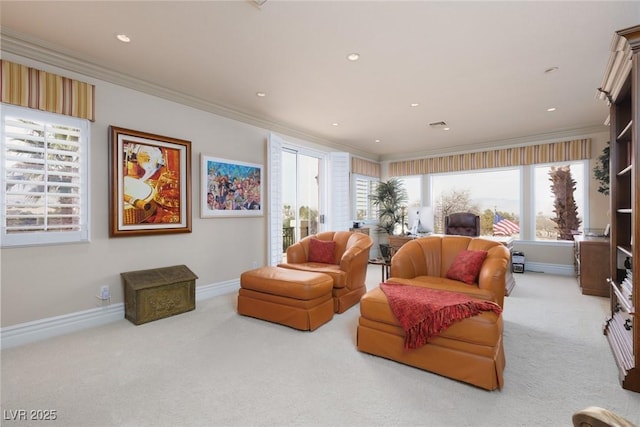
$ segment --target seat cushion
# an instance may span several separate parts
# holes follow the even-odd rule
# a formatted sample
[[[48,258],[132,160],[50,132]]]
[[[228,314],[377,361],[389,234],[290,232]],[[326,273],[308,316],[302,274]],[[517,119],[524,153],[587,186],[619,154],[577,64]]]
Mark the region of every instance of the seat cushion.
[[[240,279],[241,288],[249,290],[301,300],[312,300],[327,295],[331,295],[333,287],[333,280],[329,276],[325,274],[301,271],[276,267],[269,266],[243,272]]]
[[[429,288],[461,293],[474,298],[487,300],[495,302],[494,295],[489,289],[482,289],[475,285],[469,285],[457,280],[448,279],[443,277],[427,276],[418,276],[411,279],[391,277],[387,280],[390,282],[419,286],[429,287]]]
[[[502,331],[501,316],[491,312],[481,312],[480,314],[460,321],[453,324],[446,329],[440,332],[439,337],[485,346],[492,347],[501,339]],[[400,336],[404,336],[404,332],[400,324],[394,315],[390,307],[386,296],[379,286],[364,294],[360,301],[360,307],[361,317],[370,321],[383,324],[383,329],[388,333],[392,333]],[[388,325],[385,329],[384,325]]]
[[[325,274],[331,277],[333,281],[333,288],[343,288],[346,286],[347,272],[340,270],[340,265],[308,262],[305,263],[293,264],[282,263],[277,266],[286,269],[310,272],[315,272]]]

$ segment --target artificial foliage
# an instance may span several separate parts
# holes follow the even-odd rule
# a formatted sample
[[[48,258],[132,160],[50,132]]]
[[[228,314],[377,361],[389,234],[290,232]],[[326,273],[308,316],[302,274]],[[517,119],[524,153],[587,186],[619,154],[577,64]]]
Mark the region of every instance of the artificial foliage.
[[[598,157],[596,165],[593,170],[595,179],[599,182],[599,186],[597,191],[605,195],[609,195],[609,188],[610,178],[609,174],[610,160],[610,146],[608,141],[606,146],[603,150],[602,154]]]
[[[377,209],[379,222],[377,226],[378,231],[384,231],[389,235],[393,235],[398,224],[402,225],[404,221],[404,206],[406,206],[408,199],[408,195],[402,181],[397,178],[392,178],[385,182],[382,181],[378,183],[375,193],[370,196],[372,203]]]
[[[550,219],[556,224],[558,232],[558,240],[574,240],[574,235],[580,227],[581,221],[578,217],[578,212],[576,203],[574,198],[574,194],[576,187],[576,183],[571,174],[570,165],[556,167],[552,166],[549,172],[549,179],[551,182],[551,189],[555,197],[554,202],[554,212],[556,217]]]

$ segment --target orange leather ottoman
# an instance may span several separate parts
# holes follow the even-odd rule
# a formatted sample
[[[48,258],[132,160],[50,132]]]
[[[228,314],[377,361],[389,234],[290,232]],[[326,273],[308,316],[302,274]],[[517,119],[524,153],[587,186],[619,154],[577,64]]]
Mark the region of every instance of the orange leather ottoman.
[[[332,292],[333,288],[333,279],[325,274],[294,270],[284,268],[267,266],[242,273],[240,278],[241,286],[238,296],[237,310],[239,314],[277,323],[301,330],[313,330],[332,319],[334,313]]]
[[[502,338],[503,332],[502,316],[491,312],[484,312],[453,324],[436,336],[431,338],[427,344],[417,349],[404,350],[404,332],[391,310],[386,296],[379,286],[364,295],[360,302],[360,316],[357,331],[357,347],[359,351],[379,356],[458,380],[469,383],[488,390],[493,390],[502,387],[505,362]]]

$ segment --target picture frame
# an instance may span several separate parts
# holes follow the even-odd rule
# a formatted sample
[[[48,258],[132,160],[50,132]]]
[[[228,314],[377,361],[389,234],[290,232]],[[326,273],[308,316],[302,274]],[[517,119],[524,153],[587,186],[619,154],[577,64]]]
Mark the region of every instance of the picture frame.
[[[245,217],[262,216],[264,212],[263,165],[220,158],[201,153],[201,175],[200,198],[201,218],[228,217]]]
[[[109,211],[109,237],[116,237],[179,233],[188,233],[192,232],[191,167],[191,142],[184,140],[113,126],[109,126],[109,190],[110,194]]]

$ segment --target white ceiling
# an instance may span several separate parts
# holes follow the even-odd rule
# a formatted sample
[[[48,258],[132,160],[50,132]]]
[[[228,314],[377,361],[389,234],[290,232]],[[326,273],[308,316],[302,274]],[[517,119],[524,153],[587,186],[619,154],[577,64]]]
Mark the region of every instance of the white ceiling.
[[[227,1],[60,2],[0,1],[3,50],[24,55],[28,51],[54,65],[74,69],[153,92],[162,87],[162,93],[215,112],[313,141],[348,147],[381,160],[464,150],[489,145],[509,145],[534,137],[559,135],[601,126],[607,115],[607,105],[594,97],[607,64],[613,32],[640,23],[640,2],[563,2],[513,1],[509,2],[357,1],[267,1],[262,7],[250,0]],[[451,131],[431,129],[427,124],[445,120]],[[125,45],[114,38],[121,32],[133,40]],[[354,51],[360,54],[358,62],[349,62],[345,57]],[[559,67],[555,73],[544,73],[549,67]]]

